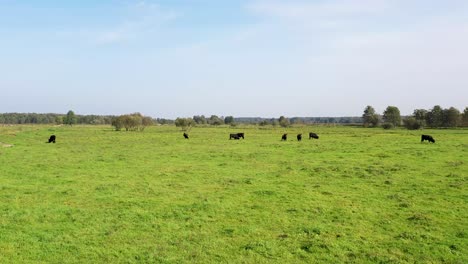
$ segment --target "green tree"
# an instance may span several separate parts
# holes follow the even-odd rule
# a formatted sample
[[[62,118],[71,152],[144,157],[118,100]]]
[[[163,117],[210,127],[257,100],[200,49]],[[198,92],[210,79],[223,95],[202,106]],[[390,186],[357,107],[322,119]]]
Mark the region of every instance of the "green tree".
[[[413,112],[413,116],[415,119],[416,120],[421,122],[421,124],[425,124],[426,118],[426,114],[427,116],[428,111],[424,109],[415,109]]]
[[[195,123],[193,119],[191,118],[177,118],[175,121],[176,128],[177,127],[181,127],[183,131],[188,130],[195,125]]]
[[[399,109],[395,106],[388,106],[384,112],[383,113],[383,119],[386,123],[390,123],[391,124],[395,127],[399,126],[401,123],[401,117]]]
[[[114,117],[111,122],[111,125],[116,129],[114,130],[119,131],[124,127],[123,123],[123,119],[122,116],[118,116],[120,117]]]
[[[423,126],[423,121],[419,120],[412,116],[413,117],[408,117],[403,120],[403,126],[409,130],[414,130],[421,129]]]
[[[63,123],[67,125],[68,125],[72,126],[70,125],[76,124],[77,120],[75,114],[72,110],[69,110],[64,118]]]
[[[291,124],[290,123],[289,119],[283,116],[280,116],[279,120],[278,121],[280,126],[283,127],[287,127]]]
[[[203,124],[201,125],[207,124],[207,121],[204,115],[199,116],[197,115],[198,116],[193,116],[193,119],[196,124]]]
[[[363,120],[363,126],[366,127],[376,127],[379,123],[379,117],[375,110],[372,106],[368,105],[364,110],[364,112],[362,116]]]
[[[448,108],[450,109],[444,109],[443,112],[443,125],[446,127],[456,127],[460,124],[461,120],[461,115],[459,110],[453,107]]]
[[[462,125],[464,126],[468,126],[468,107],[465,107],[464,111],[462,115]]]
[[[434,128],[443,126],[444,116],[443,109],[438,105],[436,105],[427,113],[426,118],[426,124],[429,126]]]
[[[227,124],[234,124],[234,117],[232,116],[226,116],[224,119],[224,123]]]
[[[212,115],[209,119],[209,124],[217,126],[218,125],[222,125],[224,122],[224,120],[215,115]]]

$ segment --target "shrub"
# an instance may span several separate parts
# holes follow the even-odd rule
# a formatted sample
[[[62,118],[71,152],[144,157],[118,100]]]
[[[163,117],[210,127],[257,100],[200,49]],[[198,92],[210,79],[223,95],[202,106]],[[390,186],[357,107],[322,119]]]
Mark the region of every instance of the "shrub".
[[[422,121],[415,119],[417,118],[411,117],[409,117],[403,120],[404,127],[408,129],[409,130],[416,130],[421,129],[423,128],[423,124]]]
[[[382,128],[386,129],[390,129],[394,128],[394,125],[391,123],[383,123],[382,126]]]

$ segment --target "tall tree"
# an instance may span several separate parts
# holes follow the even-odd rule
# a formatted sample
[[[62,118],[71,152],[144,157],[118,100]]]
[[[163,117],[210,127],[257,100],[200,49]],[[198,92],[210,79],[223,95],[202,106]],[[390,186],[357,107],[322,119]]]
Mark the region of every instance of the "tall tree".
[[[209,124],[217,126],[215,125],[222,125],[224,122],[224,120],[215,115],[211,115],[211,117],[209,119]]]
[[[426,118],[426,124],[431,127],[442,127],[443,123],[444,116],[443,109],[438,105],[436,105],[427,113]]]
[[[427,113],[428,113],[428,111],[424,109],[415,109],[413,112],[413,117],[418,121],[425,122]]]
[[[372,106],[368,105],[364,110],[364,112],[362,116],[363,120],[363,123],[364,127],[368,127],[370,126],[374,127],[378,125],[379,121],[378,113],[377,115],[375,111],[375,110]]]
[[[226,116],[224,119],[224,123],[227,124],[233,124],[234,122],[234,117],[232,116]]]
[[[193,116],[193,119],[196,124],[206,124],[207,122],[207,121],[204,115],[199,116],[197,115],[198,116]]]
[[[183,131],[188,130],[195,125],[195,123],[193,119],[191,118],[177,118],[175,121],[176,128],[177,127],[181,127]]]
[[[63,123],[69,125],[71,125],[76,124],[77,120],[75,114],[72,110],[69,110],[64,118]]]
[[[278,119],[280,126],[284,127],[288,127],[290,124],[290,123],[289,119],[283,116],[280,116],[279,121]]]
[[[384,112],[383,113],[383,118],[386,123],[389,123],[396,127],[397,125],[398,127],[401,123],[401,116],[398,107],[394,106],[388,106]]]
[[[450,109],[444,109],[443,113],[443,118],[444,122],[443,123],[445,127],[457,127],[460,123],[461,119],[461,115],[459,110],[453,107],[448,108]]]
[[[462,115],[462,125],[464,126],[468,126],[468,108],[467,106],[464,110],[464,111]]]

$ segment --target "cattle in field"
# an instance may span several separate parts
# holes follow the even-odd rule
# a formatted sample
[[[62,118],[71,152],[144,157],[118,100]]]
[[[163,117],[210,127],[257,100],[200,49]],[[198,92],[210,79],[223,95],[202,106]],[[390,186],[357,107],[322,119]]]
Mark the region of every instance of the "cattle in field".
[[[298,134],[297,136],[297,140],[300,141],[302,140],[302,134]]]
[[[183,135],[185,139],[189,139],[189,135],[187,133],[183,133]]]
[[[283,134],[281,139],[282,141],[286,141],[287,139],[287,134]]]
[[[244,133],[232,133],[231,135],[230,133],[230,138],[228,139],[235,139],[237,140],[241,138],[244,139]]]
[[[429,135],[422,135],[421,138],[421,142],[422,142],[426,140],[430,142],[435,143],[435,141],[433,137]]]
[[[319,137],[316,133],[310,132],[309,135],[309,139],[313,138],[318,139],[319,139]]]
[[[235,134],[230,134],[230,136],[229,140],[234,139],[235,140],[239,140],[240,138],[238,134],[237,133]]]
[[[55,135],[51,135],[49,138],[48,142],[45,143],[56,143],[56,136]]]

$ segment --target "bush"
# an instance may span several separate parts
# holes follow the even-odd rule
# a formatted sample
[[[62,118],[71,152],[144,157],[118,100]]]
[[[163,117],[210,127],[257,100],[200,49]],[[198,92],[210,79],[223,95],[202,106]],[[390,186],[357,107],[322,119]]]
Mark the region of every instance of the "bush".
[[[417,118],[411,117],[410,117],[403,120],[404,127],[408,129],[409,130],[415,130],[422,129],[423,127],[422,121],[418,120],[415,119]]]
[[[394,125],[391,123],[383,123],[382,126],[382,128],[386,129],[390,129],[394,128]]]

